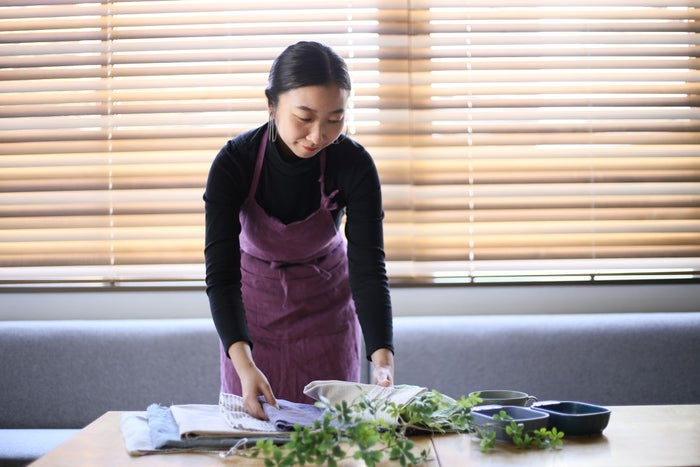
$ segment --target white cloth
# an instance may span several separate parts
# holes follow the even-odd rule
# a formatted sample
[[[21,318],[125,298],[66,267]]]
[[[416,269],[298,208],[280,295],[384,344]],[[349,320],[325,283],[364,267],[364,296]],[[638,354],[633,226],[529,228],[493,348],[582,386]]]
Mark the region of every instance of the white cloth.
[[[410,385],[399,385],[388,387],[369,384],[332,380],[320,380],[309,383],[304,389],[304,394],[318,401],[326,398],[333,407],[344,400],[350,405],[358,402],[365,396],[369,401],[376,402],[379,409],[374,417],[366,411],[362,413],[363,418],[382,420],[392,423],[398,423],[398,416],[392,417],[387,410],[381,410],[386,407],[384,403],[395,403],[399,408],[404,407],[422,393],[427,392],[428,388]]]

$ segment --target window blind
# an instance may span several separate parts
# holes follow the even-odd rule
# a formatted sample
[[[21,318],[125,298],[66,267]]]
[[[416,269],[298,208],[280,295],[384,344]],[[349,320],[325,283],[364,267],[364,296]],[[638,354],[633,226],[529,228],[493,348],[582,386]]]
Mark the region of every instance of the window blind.
[[[400,251],[413,251],[406,265],[417,275],[437,276],[446,281],[470,277],[475,282],[610,279],[629,277],[691,276],[698,270],[700,145],[698,102],[698,2],[583,1],[489,1],[413,1],[411,43],[410,171],[405,181],[411,201],[403,212],[406,230],[389,228],[400,240]]]
[[[354,87],[347,131],[373,154],[382,178],[386,216],[385,237],[389,273],[393,281],[472,282],[696,277],[700,266],[700,133],[697,1],[606,1],[566,2],[511,0],[470,1],[384,0],[334,1],[54,1],[5,1],[0,11],[0,283],[75,283],[109,284],[194,281],[203,280],[203,190],[211,160],[225,141],[266,121],[264,90],[271,61],[289,44],[306,38],[330,45],[348,60]]]

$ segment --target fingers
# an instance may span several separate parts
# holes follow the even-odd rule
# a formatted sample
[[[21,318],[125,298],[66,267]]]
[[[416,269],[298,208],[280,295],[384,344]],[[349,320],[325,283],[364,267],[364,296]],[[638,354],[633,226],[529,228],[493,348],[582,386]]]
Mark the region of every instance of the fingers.
[[[261,420],[269,420],[263,409],[261,404],[258,399],[256,395],[245,395],[244,398],[244,405],[249,414],[254,417]]]
[[[393,350],[382,348],[374,351],[371,356],[371,360],[373,365],[373,371],[372,375],[374,384],[386,387],[394,386],[393,385],[394,361]]]
[[[267,403],[277,408],[279,408],[276,398],[264,374],[258,370],[245,379],[243,396],[245,408],[253,417],[263,420],[269,420],[263,409],[260,397],[261,395]]]
[[[391,387],[392,385],[391,381],[389,379],[385,379],[380,381],[379,381],[376,383],[380,386],[387,387]]]
[[[373,377],[374,383],[380,386],[387,387],[393,386],[392,374],[390,369],[383,367],[376,367],[373,372]]]
[[[271,405],[278,409],[279,409],[279,405],[270,387],[268,385],[267,387],[263,389],[262,394],[265,399],[266,402]]]

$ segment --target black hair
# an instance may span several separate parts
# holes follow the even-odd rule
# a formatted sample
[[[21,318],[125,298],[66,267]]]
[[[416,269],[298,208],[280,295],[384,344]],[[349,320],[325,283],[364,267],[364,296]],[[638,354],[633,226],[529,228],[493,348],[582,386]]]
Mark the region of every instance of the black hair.
[[[270,107],[276,107],[281,94],[290,90],[306,86],[336,84],[342,89],[351,91],[351,82],[345,61],[328,46],[312,41],[301,41],[286,48],[274,61],[271,68],[265,93]]]

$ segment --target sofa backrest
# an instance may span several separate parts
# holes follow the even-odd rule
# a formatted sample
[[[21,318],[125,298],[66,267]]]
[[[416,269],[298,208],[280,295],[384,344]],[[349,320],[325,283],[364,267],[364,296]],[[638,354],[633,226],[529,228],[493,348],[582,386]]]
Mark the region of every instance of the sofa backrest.
[[[573,400],[609,405],[700,403],[700,313],[450,316],[395,317],[394,324],[396,383],[424,386],[457,397],[482,389],[518,389],[544,400]],[[109,410],[144,410],[151,402],[165,405],[194,403],[217,404],[219,392],[219,340],[211,319],[195,319],[24,321],[0,321],[0,428],[81,428]],[[362,366],[362,381],[368,381],[367,365]]]
[[[489,389],[508,389],[521,390],[544,400],[573,400],[605,405],[700,404],[700,313],[631,313],[627,314],[448,316],[400,317],[395,324],[396,382],[430,387],[456,398],[474,391]]]
[[[219,396],[219,340],[211,320],[201,319],[144,320],[9,321],[0,323],[0,408],[1,426],[9,428],[80,428],[109,410],[144,410],[151,403],[172,404],[199,403],[216,404]]]

